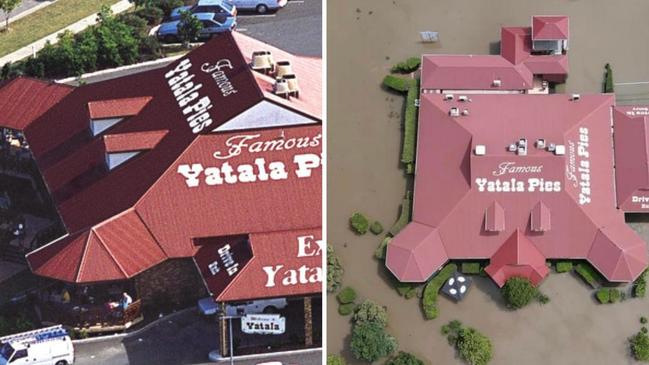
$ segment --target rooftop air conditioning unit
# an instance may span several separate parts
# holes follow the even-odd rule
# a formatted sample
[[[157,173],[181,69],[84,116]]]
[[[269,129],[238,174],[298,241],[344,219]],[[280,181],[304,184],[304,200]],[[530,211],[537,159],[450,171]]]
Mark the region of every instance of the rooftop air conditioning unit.
[[[501,80],[498,79],[494,79],[492,83],[492,86],[495,87],[500,87],[502,83],[501,84]]]
[[[458,108],[454,107],[452,107],[449,112],[449,115],[453,117],[458,117],[460,116],[460,112]]]
[[[463,95],[459,96],[458,100],[461,102],[467,102],[469,100],[467,96]]]
[[[448,101],[453,100],[454,97],[453,94],[445,94],[444,96],[444,100]]]
[[[287,82],[289,89],[289,93],[294,96],[299,98],[299,89],[297,76],[294,74],[287,74],[282,77],[283,80],[287,81]]]
[[[580,94],[573,94],[571,95],[571,99],[572,101],[576,101],[580,100]]]
[[[527,147],[527,139],[525,138],[520,138],[518,142],[519,147],[520,146]]]
[[[553,143],[550,143],[547,147],[547,151],[549,152],[553,152],[555,151],[557,146]]]
[[[252,55],[252,70],[266,73],[273,70],[274,66],[274,62],[270,51],[255,51]]]
[[[284,79],[277,79],[274,85],[274,92],[275,94],[283,97],[287,97],[290,95],[290,91],[288,83],[288,81]]]
[[[516,152],[517,150],[517,145],[515,144],[510,144],[508,147],[508,151],[511,152]]]
[[[527,150],[526,146],[518,146],[517,153],[518,155],[523,156],[527,155]]]
[[[480,156],[482,156],[486,154],[486,146],[484,145],[476,145],[475,150],[475,155]]]
[[[462,112],[463,117],[464,116],[468,116],[469,115],[469,111],[468,109],[464,109]]]
[[[536,143],[536,147],[539,149],[545,149],[546,145],[546,143],[545,139],[537,139]]]
[[[557,145],[554,152],[555,155],[565,155],[565,146],[563,145]]]
[[[542,81],[541,86],[542,86],[542,90],[546,90],[548,87],[549,86],[548,81],[544,81],[546,80]]]

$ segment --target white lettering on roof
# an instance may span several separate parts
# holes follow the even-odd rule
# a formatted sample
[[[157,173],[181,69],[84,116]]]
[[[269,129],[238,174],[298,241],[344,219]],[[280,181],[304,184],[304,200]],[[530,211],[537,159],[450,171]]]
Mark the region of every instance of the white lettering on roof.
[[[274,287],[279,284],[283,286],[289,286],[311,284],[321,283],[323,279],[323,272],[321,266],[311,267],[307,265],[302,265],[297,268],[288,268],[281,264],[261,267],[267,278],[265,286],[268,288]],[[322,240],[316,240],[313,235],[297,237],[298,252],[296,257],[312,257],[321,255],[324,244]]]
[[[208,64],[210,63],[205,63],[201,66],[201,70],[206,73],[210,73],[220,90],[223,96],[226,97],[230,95],[235,94],[238,92],[234,87],[230,81],[228,77],[222,69],[226,67],[231,70],[233,69],[233,65],[229,59],[222,59],[218,61],[213,65]]]
[[[569,152],[568,163],[566,166],[566,176],[569,181],[572,181],[574,187],[579,189],[579,205],[585,205],[591,203],[591,186],[589,142],[589,129],[585,127],[579,127],[579,139],[576,143],[573,141],[568,141],[569,146],[568,150]]]
[[[228,152],[224,152],[219,150],[214,153],[214,158],[221,160],[225,160],[239,155],[246,150],[249,153],[258,153],[272,151],[278,151],[316,147],[320,146],[322,135],[318,134],[312,137],[308,136],[301,137],[281,138],[264,141],[257,141],[261,134],[254,134],[250,135],[236,135],[226,139],[225,146]]]
[[[537,173],[541,173],[544,165],[530,166],[517,166],[515,162],[510,161],[506,161],[499,164],[497,168],[492,173],[493,176],[501,176],[505,174],[518,174]]]
[[[187,58],[180,61],[176,67],[165,74],[170,89],[185,117],[187,122],[193,133],[199,133],[213,123],[209,111],[213,106],[209,96],[200,97],[199,91],[203,84],[193,83],[194,74],[190,74],[188,70],[192,67],[191,60]]]
[[[508,193],[527,192],[543,192],[545,193],[560,192],[562,188],[560,181],[553,181],[540,178],[530,178],[526,181],[513,178],[506,180],[497,179],[493,180],[490,180],[486,178],[476,178],[475,181],[477,188],[479,192],[504,192]]]

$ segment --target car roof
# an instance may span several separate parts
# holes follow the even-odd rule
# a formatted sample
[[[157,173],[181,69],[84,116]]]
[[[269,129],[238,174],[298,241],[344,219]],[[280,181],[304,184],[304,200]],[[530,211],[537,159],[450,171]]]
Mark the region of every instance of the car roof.
[[[215,14],[213,13],[195,13],[194,15],[200,20],[213,20]]]
[[[207,6],[216,5],[220,5],[222,4],[224,0],[199,0],[197,4],[199,6]]]

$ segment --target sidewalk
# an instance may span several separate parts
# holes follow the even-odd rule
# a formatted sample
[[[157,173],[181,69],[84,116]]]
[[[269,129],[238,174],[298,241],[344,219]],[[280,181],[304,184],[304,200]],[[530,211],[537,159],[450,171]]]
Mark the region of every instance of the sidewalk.
[[[58,0],[43,0],[43,2],[38,3],[38,4],[27,9],[17,13],[14,15],[15,10],[9,20],[9,24],[10,24],[19,19],[43,8],[52,4]],[[6,23],[4,17],[0,25],[0,30],[5,29]],[[21,7],[20,5],[17,10],[20,11]]]
[[[0,58],[0,67],[1,67],[8,62],[15,62],[21,60],[34,54],[43,48],[48,40],[52,44],[58,42],[58,34],[66,30],[77,33],[97,23],[97,15],[93,14],[52,34],[49,35],[18,50],[5,56]],[[122,0],[110,7],[114,14],[122,13],[134,5],[127,0]]]

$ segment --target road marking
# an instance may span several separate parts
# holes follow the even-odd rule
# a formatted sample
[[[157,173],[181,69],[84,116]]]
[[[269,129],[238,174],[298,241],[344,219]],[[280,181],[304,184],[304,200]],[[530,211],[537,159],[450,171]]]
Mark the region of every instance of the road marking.
[[[292,1],[288,1],[287,5],[290,4],[302,4],[306,1],[302,0],[290,0]]]
[[[275,14],[253,14],[249,15],[237,15],[238,18],[253,18],[270,17],[274,17],[277,15]]]
[[[237,28],[236,31],[241,32],[247,32],[247,29],[245,28]]]

